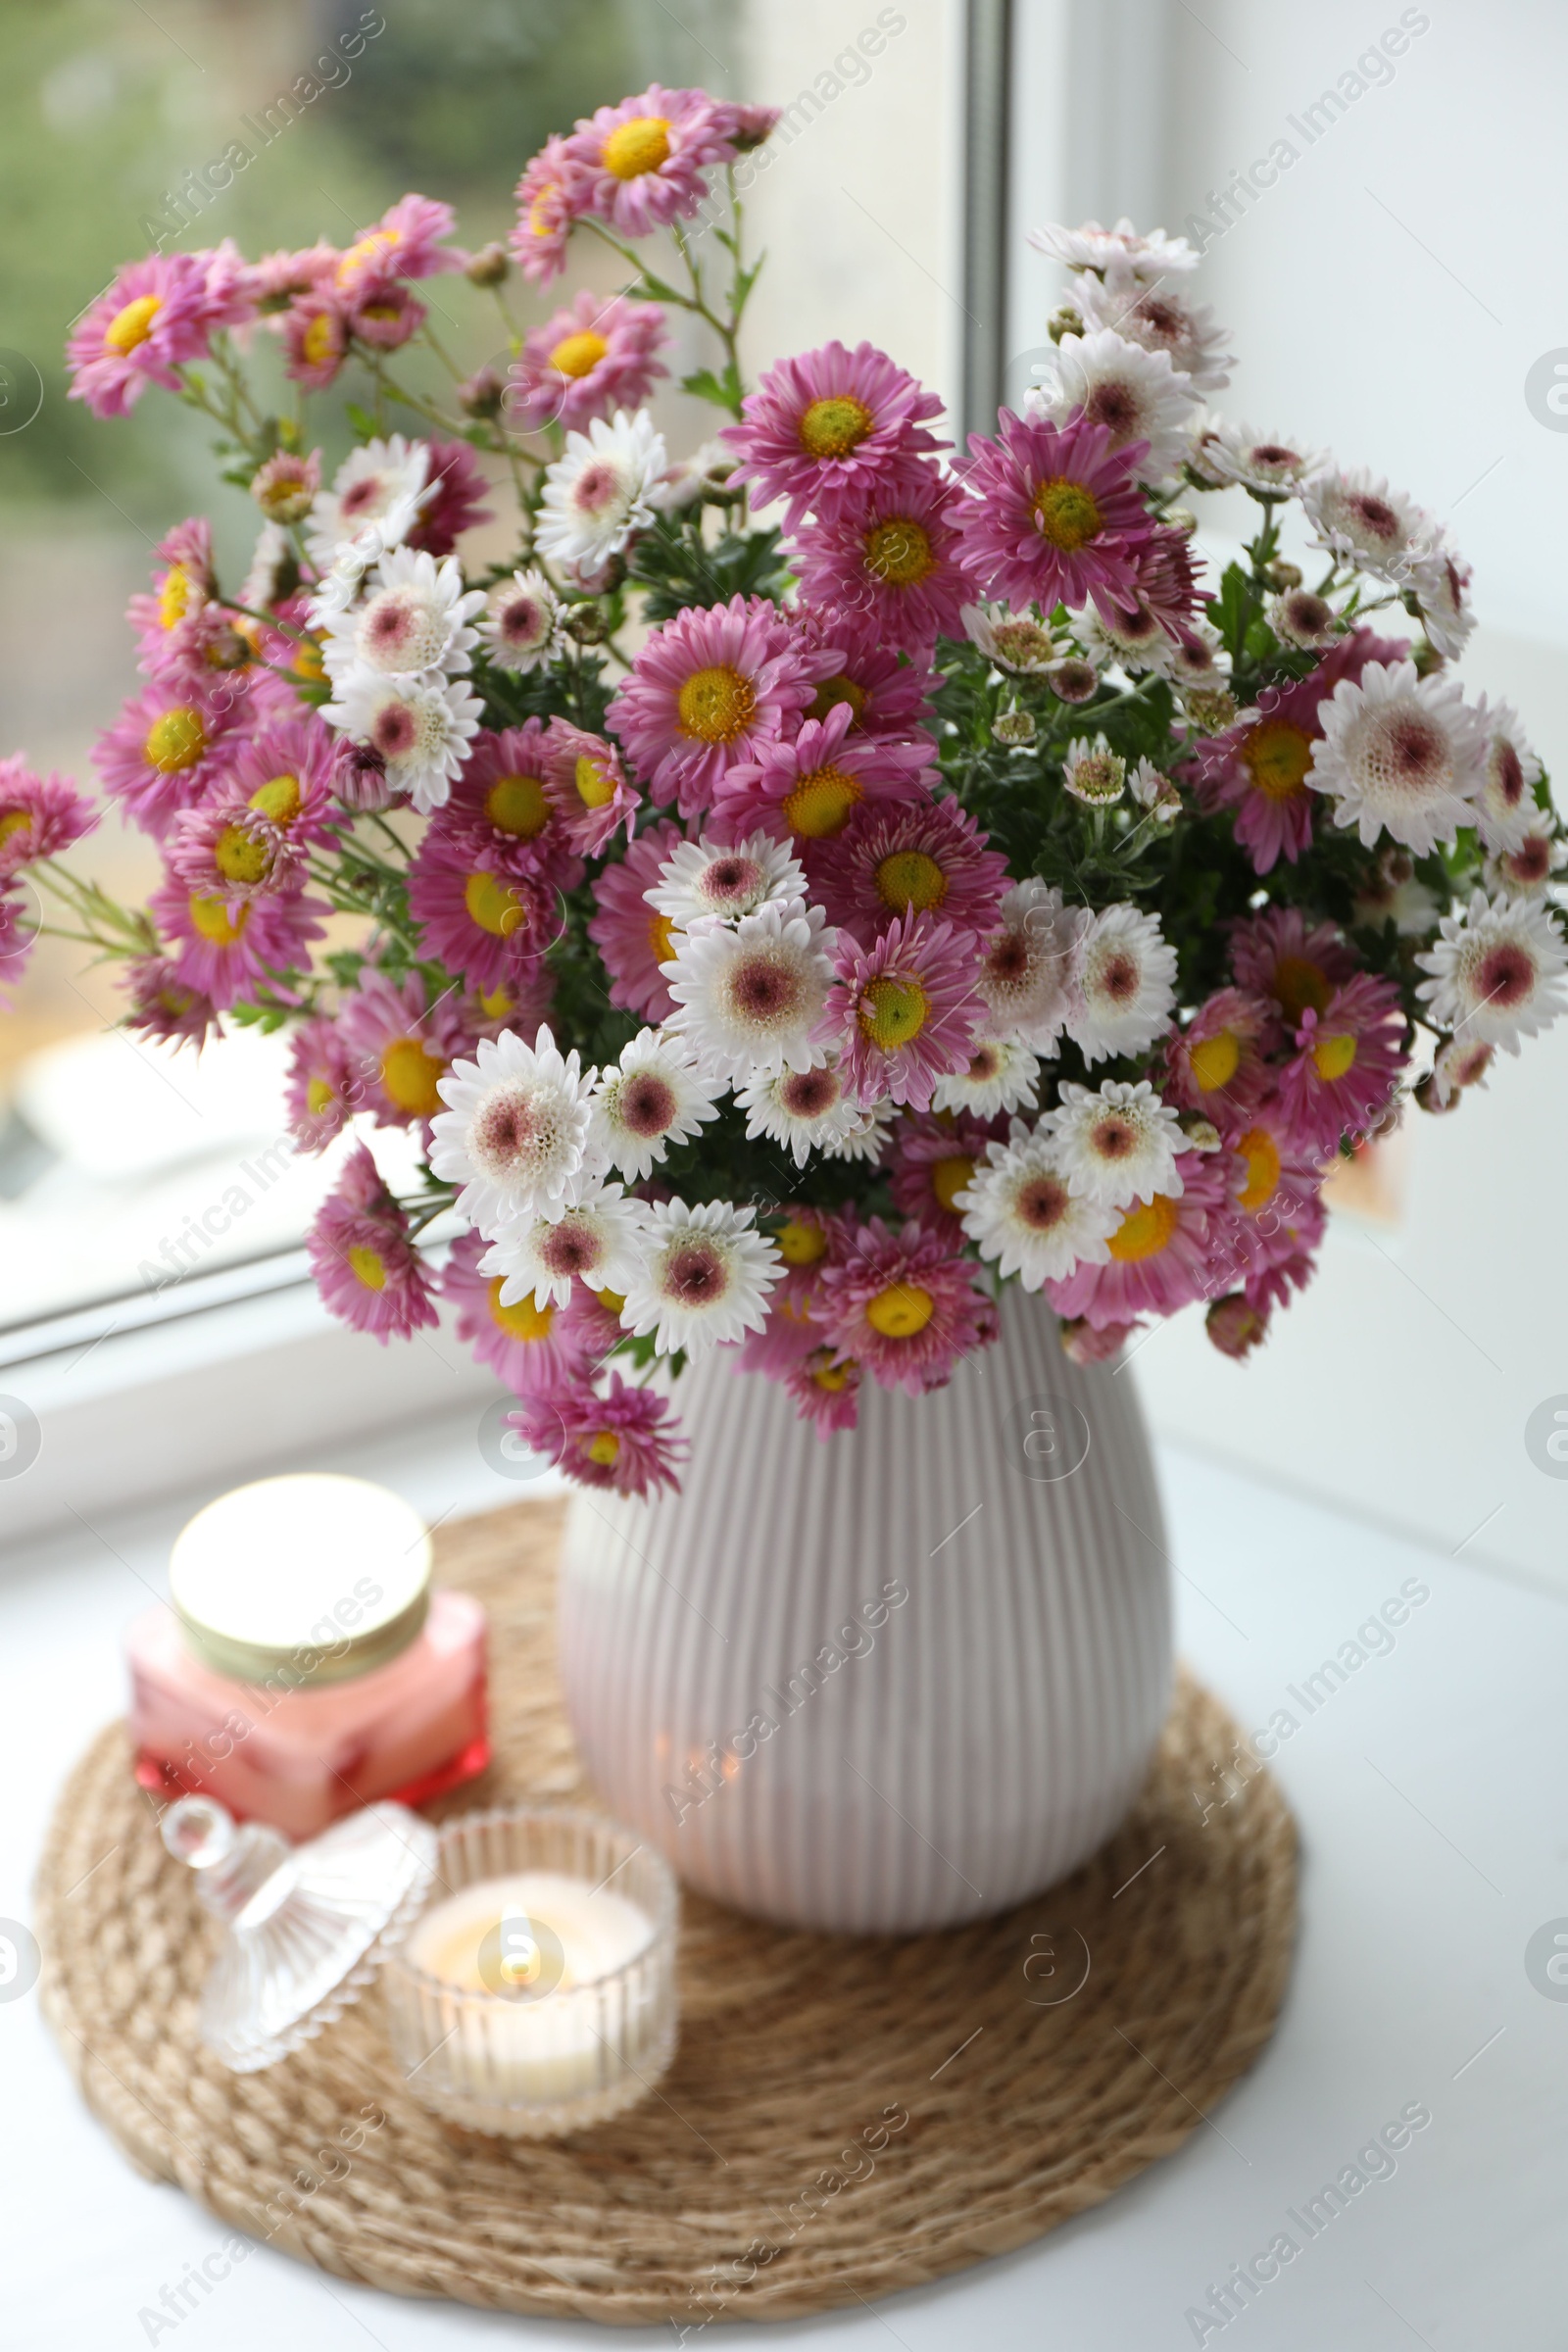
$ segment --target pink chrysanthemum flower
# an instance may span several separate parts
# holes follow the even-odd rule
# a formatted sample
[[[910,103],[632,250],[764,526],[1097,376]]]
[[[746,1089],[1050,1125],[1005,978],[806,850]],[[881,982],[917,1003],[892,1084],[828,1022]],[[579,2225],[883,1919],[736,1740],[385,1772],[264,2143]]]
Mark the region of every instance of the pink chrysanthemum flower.
[[[210,523],[204,518],[192,516],[161,539],[154,551],[155,571],[152,589],[132,595],[125,617],[138,633],[138,644],[146,667],[156,670],[165,665],[165,648],[216,594],[216,587]]]
[[[276,305],[333,278],[341,256],[337,247],[320,240],[310,248],[280,249],[263,257],[253,266],[252,284],[264,314]]]
[[[1317,1153],[1295,1149],[1277,1102],[1260,1108],[1253,1124],[1236,1137],[1230,1148],[1238,1163],[1229,1207],[1243,1234],[1239,1254],[1245,1271],[1255,1272],[1318,1246],[1326,1219],[1321,1200],[1322,1169]]]
[[[812,890],[834,923],[849,928],[864,941],[875,936],[898,915],[935,914],[961,930],[988,934],[995,926],[1008,879],[1006,858],[989,848],[975,820],[955,802],[929,800],[914,806],[860,808],[840,834],[814,847],[807,862]]]
[[[527,165],[514,191],[519,214],[507,243],[523,275],[534,284],[547,284],[564,266],[566,244],[574,221],[589,209],[593,182],[588,172],[576,162],[564,137],[553,135]]]
[[[599,294],[587,287],[546,322],[530,330],[508,371],[507,411],[515,430],[537,431],[554,422],[566,430],[582,430],[593,417],[608,417],[617,409],[634,410],[646,402],[655,380],[668,373],[656,355],[669,337],[662,306]]]
[[[213,252],[155,254],[122,270],[108,290],[89,305],[67,343],[67,360],[73,378],[68,397],[83,400],[97,416],[125,416],[149,380],[170,391],[179,389],[178,367],[207,353],[213,330],[244,322],[255,311],[230,247]]]
[[[881,1385],[918,1395],[947,1384],[957,1360],[995,1336],[995,1309],[976,1288],[976,1269],[943,1239],[911,1223],[896,1236],[876,1217],[858,1229],[846,1258],[829,1266],[823,1277],[823,1318],[829,1343],[872,1374]]]
[[[480,1361],[491,1366],[514,1393],[524,1397],[552,1394],[593,1374],[604,1351],[595,1342],[592,1325],[568,1308],[536,1305],[530,1294],[510,1306],[502,1303],[503,1276],[489,1277],[478,1272],[478,1261],[490,1246],[482,1235],[468,1232],[455,1241],[441,1276],[440,1291],[458,1306],[457,1334]],[[615,1325],[615,1340],[623,1337]]]
[[[684,836],[678,826],[668,819],[656,823],[632,844],[622,861],[606,866],[598,877],[595,894],[599,910],[586,926],[609,973],[611,1003],[660,1022],[676,1009],[661,966],[674,957],[674,932],[670,920],[648,904],[645,893],[659,882],[662,866]]]
[[[768,371],[742,404],[742,422],[723,429],[719,436],[741,460],[731,480],[755,484],[759,503],[788,500],[783,528],[792,533],[809,510],[824,514],[845,499],[870,490],[895,458],[946,447],[923,428],[923,421],[941,414],[942,402],[872,344],[862,341],[853,352],[835,340],[817,350],[785,360]]]
[[[1156,1193],[1151,1200],[1133,1203],[1107,1241],[1107,1262],[1081,1261],[1068,1276],[1045,1284],[1050,1302],[1065,1320],[1084,1319],[1096,1330],[1128,1325],[1145,1313],[1165,1318],[1204,1293],[1211,1222],[1226,1210],[1231,1176],[1222,1155],[1188,1152],[1177,1161],[1184,1188],[1179,1196]]]
[[[651,634],[609,706],[608,722],[660,806],[677,800],[680,813],[688,817],[710,808],[728,769],[792,733],[829,663],[823,653],[812,657],[771,602],[735,596],[727,605],[684,611]]]
[[[371,1110],[379,1124],[411,1126],[434,1117],[445,1107],[437,1088],[452,1061],[470,1045],[460,1011],[449,995],[427,1007],[425,986],[416,973],[397,984],[377,969],[368,966],[361,972],[358,986],[344,1001],[337,1015],[341,1038],[353,1060],[359,1106]]]
[[[1307,1007],[1323,1012],[1336,989],[1353,977],[1358,968],[1356,957],[1332,923],[1318,923],[1308,929],[1302,913],[1295,907],[1269,907],[1234,926],[1231,953],[1232,970],[1241,989],[1278,1004],[1288,1029],[1294,1031]]]
[[[24,755],[0,759],[0,885],[7,885],[24,866],[60,854],[92,830],[98,821],[96,811],[69,779],[57,773],[43,775],[29,768]]]
[[[1344,1136],[1366,1133],[1386,1112],[1406,1063],[1398,991],[1391,984],[1362,973],[1338,988],[1321,1012],[1308,1004],[1296,1033],[1297,1054],[1279,1073],[1279,1098],[1298,1145],[1329,1154],[1337,1150]]]
[[[91,756],[106,788],[137,825],[158,837],[166,834],[176,812],[197,803],[227,770],[235,747],[233,707],[224,708],[212,694],[194,686],[161,682],[125,702],[117,720],[98,736]]]
[[[489,493],[489,482],[473,450],[466,443],[433,436],[427,443],[426,485],[419,495],[417,518],[407,532],[405,545],[437,558],[450,554],[462,534],[493,519],[493,512],[483,504]]]
[[[540,959],[560,932],[560,918],[555,892],[520,860],[431,826],[410,866],[408,878],[409,910],[421,928],[425,951],[479,991],[495,989]]]
[[[403,347],[418,331],[429,313],[405,284],[381,283],[371,286],[363,298],[348,309],[348,326],[356,339],[374,350],[391,351]]]
[[[894,1132],[890,1178],[894,1201],[903,1214],[956,1244],[962,1236],[962,1212],[955,1207],[956,1197],[966,1189],[978,1167],[985,1164],[987,1147],[997,1133],[996,1128],[962,1114],[956,1116],[916,1116],[901,1120]]]
[[[618,750],[607,738],[585,731],[559,717],[550,723],[545,749],[550,795],[571,850],[585,857],[601,855],[623,827],[630,838],[642,798],[626,774]]]
[[[885,642],[873,618],[848,610],[822,610],[803,600],[785,614],[813,652],[825,650],[838,666],[817,685],[807,715],[822,721],[841,703],[851,707],[851,734],[911,741],[922,733],[933,712],[930,698],[941,681],[924,659],[910,659]]]
[[[546,721],[531,717],[519,727],[481,732],[447,803],[433,819],[429,835],[463,841],[502,858],[509,868],[532,872],[555,887],[570,890],[581,881],[583,869],[572,840],[566,809],[552,777],[553,731]]]
[[[385,759],[369,745],[339,736],[335,746],[331,785],[334,798],[346,808],[358,814],[389,808],[399,797],[387,779]]]
[[[308,956],[309,943],[322,936],[326,905],[294,892],[231,904],[221,896],[193,890],[177,877],[171,877],[147,902],[160,936],[172,945],[177,977],[224,1010],[253,991],[258,982],[275,979]]]
[[[417,1329],[438,1324],[430,1277],[411,1237],[402,1210],[381,1180],[369,1151],[362,1144],[352,1152],[339,1185],[320,1206],[307,1238],[307,1250],[324,1304],[344,1322],[385,1343],[389,1336],[410,1337]]]
[[[442,243],[456,224],[452,206],[410,192],[388,208],[376,224],[363,232],[337,262],[333,279],[338,293],[349,304],[364,298],[368,290],[395,279],[417,279],[463,268],[466,255]]]
[[[712,101],[701,90],[671,90],[655,83],[641,94],[597,110],[591,119],[580,120],[564,144],[565,154],[584,175],[586,207],[622,236],[640,237],[663,224],[695,214],[705,194],[704,170],[716,163],[732,161],[737,151]]]
[[[251,740],[239,742],[229,767],[204,803],[173,817],[167,850],[171,873],[194,892],[219,897],[230,909],[250,898],[298,886],[309,848],[330,843],[342,819],[332,795],[334,744],[330,730],[313,713],[271,724]]]
[[[249,493],[269,520],[285,525],[304,520],[320,487],[321,452],[318,449],[306,455],[281,449],[263,463],[250,482]]]
[[[1120,1355],[1128,1341],[1143,1328],[1141,1323],[1109,1324],[1099,1330],[1084,1317],[1061,1322],[1058,1335],[1063,1351],[1071,1362],[1083,1367],[1097,1363],[1111,1361]]]
[[[778,123],[782,112],[781,108],[760,104],[740,104],[710,99],[716,134],[724,138],[740,153],[750,152],[764,143]]]
[[[678,1471],[690,1448],[673,1418],[669,1400],[653,1390],[627,1383],[612,1369],[604,1395],[584,1386],[528,1398],[510,1419],[535,1452],[543,1454],[576,1483],[642,1498],[661,1486],[679,1491]]]
[[[825,1441],[838,1431],[855,1429],[858,1423],[858,1393],[862,1376],[858,1363],[840,1355],[833,1347],[816,1347],[786,1374],[783,1384],[796,1404],[800,1417],[812,1423],[819,1438]]]
[[[822,721],[807,717],[791,739],[762,746],[755,759],[738,762],[724,774],[714,797],[710,833],[718,841],[740,840],[760,827],[797,843],[826,842],[844,833],[856,811],[867,803],[927,803],[931,784],[919,771],[935,758],[929,739],[909,744],[855,733],[852,708],[839,702]]]
[[[970,495],[957,512],[965,560],[984,591],[1021,609],[1034,601],[1048,615],[1059,602],[1077,610],[1091,604],[1106,615],[1133,605],[1139,589],[1139,566],[1151,545],[1153,527],[1134,477],[1146,444],[1112,452],[1108,429],[1080,420],[1059,426],[1042,419],[1024,420],[1004,409],[996,441],[970,436],[971,461],[963,479]]]
[[[307,391],[325,389],[333,382],[349,355],[350,327],[347,314],[329,291],[316,289],[294,301],[280,322],[285,352],[284,372]]]
[[[968,503],[959,488],[927,461],[900,458],[861,492],[839,499],[832,512],[802,527],[796,535],[796,561],[805,596],[817,605],[863,614],[874,624],[883,642],[924,658],[938,635],[962,637],[961,610],[977,593],[960,533]]]
[[[848,934],[841,935],[835,964],[836,977],[813,1036],[840,1049],[845,1091],[865,1109],[883,1101],[927,1111],[937,1079],[968,1066],[975,1030],[983,1007],[975,987],[975,956],[972,938],[925,915],[897,918],[868,951]]]
[[[1177,653],[1177,665],[1188,685],[1212,682],[1212,652],[1191,627],[1198,611],[1201,593],[1189,533],[1170,525],[1152,524],[1148,540],[1136,553],[1137,604],[1152,615]]]
[[[0,1003],[9,1005],[13,1000],[7,992],[15,988],[21,979],[38,936],[38,905],[36,896],[14,886],[0,889]]]
[[[1167,1102],[1203,1114],[1225,1135],[1247,1125],[1251,1112],[1273,1081],[1263,1056],[1275,1025],[1274,1007],[1239,990],[1230,987],[1217,992],[1200,1006],[1186,1030],[1173,1028],[1164,1047],[1160,1091]]]
[[[361,1104],[353,1060],[335,1023],[319,1016],[302,1023],[293,1033],[285,1099],[291,1130],[302,1150],[318,1152],[347,1125]]]
[[[191,1044],[199,1051],[209,1037],[219,1034],[218,1008],[209,997],[182,978],[172,960],[163,956],[147,956],[130,961],[124,975],[131,1001],[123,1026],[148,1039],[176,1045]]]

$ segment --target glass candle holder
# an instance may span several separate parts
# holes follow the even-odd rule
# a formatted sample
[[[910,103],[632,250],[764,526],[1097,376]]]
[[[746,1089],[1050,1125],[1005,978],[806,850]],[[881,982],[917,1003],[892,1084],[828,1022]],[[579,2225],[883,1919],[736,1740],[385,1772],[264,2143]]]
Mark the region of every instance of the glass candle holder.
[[[431,1901],[387,1964],[382,1981],[392,2050],[414,2095],[448,2121],[475,2132],[514,2137],[555,2137],[605,2121],[639,2101],[668,2069],[677,2040],[676,1954],[679,1895],[669,1867],[626,1831],[585,1812],[540,1808],[472,1814],[441,1829]]]

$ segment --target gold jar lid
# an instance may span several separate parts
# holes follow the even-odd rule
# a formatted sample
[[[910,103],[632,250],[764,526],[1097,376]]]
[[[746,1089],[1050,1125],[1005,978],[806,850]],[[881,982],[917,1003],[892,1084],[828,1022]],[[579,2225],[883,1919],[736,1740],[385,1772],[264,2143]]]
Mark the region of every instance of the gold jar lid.
[[[398,1495],[371,1482],[333,1474],[300,1474],[263,1480],[232,1491],[199,1511],[176,1538],[170,1563],[171,1598],[190,1650],[212,1671],[246,1684],[313,1689],[354,1678],[389,1663],[418,1636],[427,1614],[432,1553],[423,1520]]]

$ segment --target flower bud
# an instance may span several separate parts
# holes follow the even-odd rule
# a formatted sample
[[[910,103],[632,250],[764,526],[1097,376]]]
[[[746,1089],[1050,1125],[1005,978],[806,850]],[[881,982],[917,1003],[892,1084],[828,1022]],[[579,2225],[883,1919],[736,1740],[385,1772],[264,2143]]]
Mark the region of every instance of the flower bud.
[[[1069,305],[1063,305],[1048,320],[1048,333],[1053,343],[1059,344],[1065,336],[1081,336],[1084,332],[1084,322],[1078,312]]]
[[[609,637],[611,624],[602,606],[595,599],[570,606],[564,613],[563,624],[566,632],[578,643],[585,646],[603,643]]]
[[[455,394],[459,407],[467,415],[475,417],[496,416],[501,412],[506,390],[505,383],[495,368],[485,366],[455,387]]]
[[[1034,740],[1037,730],[1034,715],[1026,710],[1014,708],[1000,714],[993,725],[992,732],[996,741],[1009,748],[1026,745]]]
[[[1300,568],[1290,562],[1276,559],[1263,567],[1262,577],[1267,585],[1277,593],[1283,593],[1300,586],[1303,578]]]
[[[499,242],[491,242],[471,255],[465,266],[465,273],[474,285],[484,287],[500,286],[510,271],[510,261],[505,249]]]
[[[1235,1293],[1210,1304],[1205,1319],[1207,1336],[1219,1351],[1237,1361],[1244,1357],[1265,1338],[1269,1311],[1251,1306],[1243,1293]]]

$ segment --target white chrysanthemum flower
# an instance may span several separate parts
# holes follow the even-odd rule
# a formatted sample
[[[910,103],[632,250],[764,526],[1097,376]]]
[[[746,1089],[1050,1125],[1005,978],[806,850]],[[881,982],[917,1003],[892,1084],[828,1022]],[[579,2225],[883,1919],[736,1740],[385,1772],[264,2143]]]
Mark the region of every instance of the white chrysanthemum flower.
[[[480,1261],[478,1272],[503,1279],[499,1303],[508,1307],[529,1298],[536,1307],[569,1305],[574,1282],[580,1281],[592,1290],[624,1295],[641,1265],[641,1240],[648,1213],[642,1201],[627,1198],[619,1183],[595,1187],[575,1204],[554,1215],[510,1217],[496,1229],[492,1246]]]
[[[740,461],[736,454],[715,438],[703,443],[688,459],[671,462],[649,492],[649,503],[662,513],[675,513],[691,505],[708,490],[721,487]]]
[[[1224,688],[1230,684],[1230,662],[1221,642],[1213,630],[1194,624],[1172,645],[1170,674],[1175,682],[1185,688]]]
[[[1445,917],[1432,949],[1415,959],[1433,977],[1417,986],[1429,1025],[1460,1034],[1470,1041],[1496,1044],[1517,1054],[1519,1038],[1538,1034],[1567,1008],[1560,978],[1568,964],[1561,933],[1547,906],[1537,901],[1489,897],[1478,889],[1461,914]]]
[[[834,1149],[858,1134],[863,1114],[847,1096],[836,1063],[831,1060],[808,1070],[785,1069],[760,1080],[736,1094],[737,1104],[748,1113],[747,1138],[764,1136],[789,1148],[799,1167],[804,1167],[812,1149],[842,1156]]]
[[[962,606],[961,615],[967,636],[999,669],[1017,675],[1043,674],[1068,653],[1067,644],[1054,638],[1050,629],[1032,614],[1014,612],[1004,606],[981,603]]]
[[[1230,353],[1225,348],[1225,331],[1216,325],[1210,308],[1191,304],[1168,282],[1149,282],[1123,265],[1111,264],[1102,278],[1083,277],[1073,289],[1073,299],[1089,329],[1110,329],[1148,351],[1165,352],[1177,371],[1191,379],[1193,391],[1207,393],[1222,389],[1229,381]]]
[[[1478,712],[1466,707],[1458,684],[1439,674],[1422,679],[1411,662],[1366,663],[1358,680],[1342,679],[1316,715],[1323,731],[1303,781],[1333,801],[1335,821],[1342,827],[1357,826],[1362,844],[1373,847],[1383,831],[1420,856],[1452,841],[1458,827],[1476,822],[1475,801],[1485,778],[1486,736]]]
[[[1093,807],[1110,806],[1122,798],[1126,782],[1126,762],[1112,752],[1105,737],[1102,734],[1093,739],[1072,739],[1063,758],[1063,786],[1070,795]]]
[[[595,1072],[581,1072],[577,1051],[563,1058],[548,1027],[540,1027],[532,1047],[513,1031],[477,1043],[473,1060],[458,1059],[437,1084],[446,1108],[431,1121],[430,1166],[443,1181],[462,1184],[457,1209],[483,1233],[493,1236],[508,1220],[529,1215],[556,1216],[597,1185],[607,1167],[603,1155],[590,1149],[591,1097]]]
[[[1324,466],[1324,453],[1303,449],[1298,444],[1256,432],[1250,424],[1234,422],[1210,414],[1194,430],[1192,453],[1196,469],[1218,486],[1237,485],[1270,496],[1287,496],[1295,493]]]
[[[521,673],[533,672],[561,655],[565,643],[560,600],[542,571],[534,567],[514,572],[490,590],[478,631],[493,665]]]
[[[1164,1102],[1147,1079],[1134,1084],[1105,1080],[1097,1091],[1066,1081],[1059,1087],[1058,1105],[1039,1120],[1039,1131],[1049,1136],[1071,1190],[1118,1210],[1135,1201],[1149,1201],[1158,1193],[1178,1198],[1185,1188],[1177,1166],[1177,1152],[1186,1147],[1177,1110]]]
[[[1401,585],[1411,582],[1415,566],[1433,554],[1437,535],[1432,519],[1421,508],[1364,467],[1348,471],[1331,466],[1302,486],[1301,502],[1321,547],[1385,580]]]
[[[822,909],[796,899],[767,905],[731,926],[712,920],[675,936],[675,956],[661,966],[676,1007],[664,1024],[671,1033],[683,1036],[702,1068],[732,1085],[748,1083],[785,1068],[809,1069],[826,1060],[826,1048],[812,1043],[811,1032],[822,1013],[834,971],[823,942],[825,919]]]
[[[1175,1003],[1176,954],[1162,937],[1157,919],[1128,904],[1118,904],[1095,913],[1084,935],[1080,952],[1077,997],[1065,1026],[1091,1065],[1097,1059],[1146,1052],[1167,1025]]]
[[[1458,658],[1477,624],[1467,597],[1472,572],[1445,533],[1439,532],[1432,554],[1415,563],[1410,579],[1428,639],[1439,653],[1449,659]]]
[[[821,1146],[823,1156],[829,1159],[859,1163],[876,1164],[881,1161],[898,1113],[890,1102],[884,1101],[858,1112],[855,1124],[847,1129],[841,1137]]]
[[[1065,906],[1060,891],[1035,878],[1014,886],[1004,898],[1000,910],[1000,927],[983,946],[976,988],[990,1014],[993,1033],[1048,1056],[1054,1054],[1069,1015],[1077,1002],[1077,981],[1082,938],[1087,918],[1082,910]]]
[[[466,591],[458,559],[450,556],[438,565],[430,554],[402,548],[390,551],[377,565],[376,584],[364,603],[348,610],[331,592],[312,604],[311,620],[323,634],[322,657],[327,673],[340,692],[351,676],[415,677],[427,673],[458,674],[469,670],[477,632],[467,624],[484,604],[483,591]]]
[[[335,699],[321,708],[321,716],[354,739],[374,749],[384,760],[388,782],[394,790],[408,792],[416,808],[424,814],[446,803],[481,724],[483,705],[464,679],[384,678],[355,667],[340,681]]]
[[[1488,1074],[1495,1058],[1495,1047],[1489,1043],[1453,1038],[1439,1048],[1431,1075],[1431,1090],[1441,1109],[1449,1108],[1460,1091],[1472,1086],[1485,1086]]]
[[[287,530],[271,520],[263,522],[254,549],[250,566],[240,588],[238,602],[252,612],[267,612],[291,591],[298,579],[299,565],[294,544]]]
[[[1037,1106],[1040,1061],[1036,1054],[1020,1043],[979,1036],[972,1042],[969,1063],[963,1071],[943,1076],[935,1084],[931,1106],[938,1111],[967,1111],[981,1120]]]
[[[641,1337],[653,1333],[657,1352],[668,1354],[683,1349],[694,1355],[718,1343],[735,1342],[764,1325],[768,1293],[781,1275],[783,1260],[774,1243],[753,1230],[754,1210],[721,1200],[694,1206],[677,1198],[651,1207],[641,1242],[639,1264],[625,1292],[621,1325]]]
[[[1073,632],[1089,660],[1098,669],[1117,665],[1132,675],[1150,671],[1167,677],[1173,674],[1177,645],[1149,606],[1141,602],[1131,608],[1115,608],[1112,619],[1092,607],[1071,616]]]
[[[644,1181],[672,1146],[689,1141],[716,1115],[718,1097],[713,1084],[703,1076],[681,1040],[646,1026],[623,1050],[616,1064],[603,1070],[593,1098],[593,1142],[628,1182]]]
[[[617,410],[612,421],[592,419],[587,433],[568,432],[564,454],[546,469],[542,506],[536,529],[536,545],[544,556],[589,569],[600,566],[623,549],[633,532],[653,523],[655,513],[648,494],[667,465],[665,445],[646,409],[631,415]]]
[[[1484,867],[1485,882],[1490,892],[1544,900],[1552,891],[1557,874],[1568,860],[1568,844],[1553,837],[1547,817],[1538,812],[1537,821],[1523,836],[1515,848],[1487,857]]]
[[[1141,758],[1128,774],[1127,783],[1129,793],[1138,806],[1158,824],[1169,825],[1181,814],[1183,805],[1179,788],[1171,778],[1146,758]]]
[[[1026,396],[1025,413],[1060,424],[1077,414],[1108,430],[1112,452],[1142,441],[1150,446],[1136,467],[1136,478],[1151,483],[1165,482],[1179,469],[1187,454],[1190,421],[1196,403],[1191,381],[1174,367],[1168,351],[1148,349],[1109,327],[1100,327],[1083,336],[1063,336],[1053,360],[1034,370],[1041,383]]]
[[[1200,253],[1184,237],[1168,237],[1161,227],[1146,234],[1138,232],[1125,215],[1111,230],[1093,220],[1074,229],[1053,222],[1027,232],[1027,241],[1039,251],[1076,270],[1102,270],[1116,264],[1151,284],[1173,273],[1184,273],[1198,268]]]
[[[1542,763],[1529,745],[1514,708],[1505,702],[1492,706],[1484,695],[1474,708],[1485,745],[1484,774],[1474,812],[1484,846],[1494,854],[1518,848],[1541,815],[1534,790],[1542,775]]]
[[[658,880],[644,894],[650,906],[667,918],[675,930],[683,930],[708,917],[734,922],[771,903],[804,899],[807,887],[805,872],[787,847],[760,830],[728,847],[704,840],[680,843],[661,867]]]
[[[1341,633],[1340,619],[1335,608],[1313,590],[1298,587],[1281,592],[1266,608],[1266,619],[1281,643],[1302,650],[1322,650],[1332,645]]]
[[[1032,1135],[1021,1120],[1013,1120],[1008,1144],[989,1143],[985,1159],[954,1201],[967,1237],[975,1242],[983,1258],[997,1262],[1003,1276],[1016,1275],[1025,1291],[1038,1291],[1046,1281],[1065,1278],[1079,1262],[1106,1263],[1109,1257],[1108,1239],[1121,1223],[1120,1212],[1071,1191],[1064,1168],[1050,1137],[1038,1129]]]
[[[403,542],[416,520],[427,478],[428,444],[396,434],[384,439],[374,439],[352,452],[339,468],[330,487],[316,494],[306,526],[306,548],[318,571],[357,574]]]

